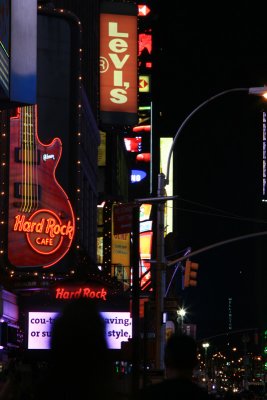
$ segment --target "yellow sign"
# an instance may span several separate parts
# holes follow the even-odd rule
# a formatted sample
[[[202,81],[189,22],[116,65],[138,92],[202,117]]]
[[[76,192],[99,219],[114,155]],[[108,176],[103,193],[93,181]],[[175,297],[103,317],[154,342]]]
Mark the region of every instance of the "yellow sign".
[[[111,263],[114,264],[120,264],[124,266],[130,266],[130,233],[122,233],[124,234],[120,234],[112,235],[112,244],[111,259]]]

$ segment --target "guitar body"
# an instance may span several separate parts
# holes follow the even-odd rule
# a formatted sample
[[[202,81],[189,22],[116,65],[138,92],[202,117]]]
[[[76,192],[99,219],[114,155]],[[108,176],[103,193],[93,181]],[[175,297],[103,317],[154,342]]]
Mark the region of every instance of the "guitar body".
[[[10,161],[9,194],[8,237],[8,260],[14,267],[23,268],[29,268],[40,267],[47,268],[57,262],[69,251],[74,235],[75,223],[73,211],[69,200],[65,192],[56,180],[55,173],[62,151],[62,144],[59,138],[55,138],[49,145],[41,143],[36,132],[37,121],[36,106],[18,108],[17,114],[10,119]]]

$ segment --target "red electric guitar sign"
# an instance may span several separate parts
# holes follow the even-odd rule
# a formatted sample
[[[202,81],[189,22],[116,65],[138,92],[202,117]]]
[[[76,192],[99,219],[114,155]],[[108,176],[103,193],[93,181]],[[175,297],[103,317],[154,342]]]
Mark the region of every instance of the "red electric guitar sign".
[[[50,267],[60,260],[69,250],[74,236],[75,228],[75,221],[73,211],[69,200],[65,192],[56,180],[55,171],[62,153],[62,144],[60,139],[56,138],[48,145],[41,143],[37,134],[37,105],[18,108],[15,116],[10,118],[10,161],[9,194],[8,237],[8,260],[15,267]]]

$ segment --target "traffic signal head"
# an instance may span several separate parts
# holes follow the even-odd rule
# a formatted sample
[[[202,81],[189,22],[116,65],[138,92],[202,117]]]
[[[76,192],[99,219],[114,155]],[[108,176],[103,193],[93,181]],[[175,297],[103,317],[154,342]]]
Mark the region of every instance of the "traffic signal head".
[[[199,266],[199,264],[198,263],[194,263],[189,260],[187,260],[185,265],[184,276],[184,288],[191,286],[197,286],[197,273]]]

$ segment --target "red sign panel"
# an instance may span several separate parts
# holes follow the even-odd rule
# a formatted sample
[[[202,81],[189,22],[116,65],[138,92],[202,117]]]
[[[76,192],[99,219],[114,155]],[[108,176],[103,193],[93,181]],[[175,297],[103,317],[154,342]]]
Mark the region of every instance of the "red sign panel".
[[[100,112],[101,122],[105,124],[121,124],[134,125],[138,123],[137,112],[137,99],[138,89],[137,66],[137,46],[138,42],[137,37],[137,7],[129,3],[113,3],[103,3],[100,19]]]
[[[129,233],[132,231],[132,222],[133,206],[131,205],[126,204],[123,204],[119,205],[114,205],[113,208],[113,233],[114,235],[118,234]]]

